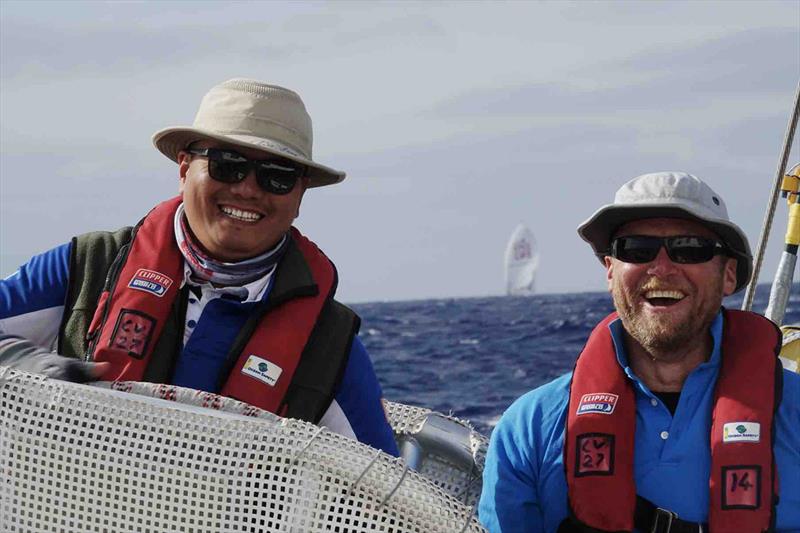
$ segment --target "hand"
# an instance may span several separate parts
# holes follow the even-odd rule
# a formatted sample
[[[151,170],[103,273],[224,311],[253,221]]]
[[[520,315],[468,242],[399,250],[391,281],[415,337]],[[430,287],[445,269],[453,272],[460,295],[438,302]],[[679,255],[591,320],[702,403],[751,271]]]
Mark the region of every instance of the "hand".
[[[43,375],[53,379],[82,383],[98,380],[107,370],[111,363],[105,362],[100,363],[86,362],[72,358],[65,357],[53,352],[48,351],[23,338],[5,334],[0,334],[0,366],[7,366],[22,371]]]

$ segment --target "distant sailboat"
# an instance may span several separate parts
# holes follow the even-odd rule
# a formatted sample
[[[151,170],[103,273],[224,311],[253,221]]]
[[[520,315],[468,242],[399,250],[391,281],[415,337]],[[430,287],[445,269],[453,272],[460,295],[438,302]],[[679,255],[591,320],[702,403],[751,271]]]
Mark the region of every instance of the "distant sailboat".
[[[538,265],[538,253],[532,231],[525,226],[521,224],[515,228],[507,245],[504,262],[506,279],[506,294],[516,296],[534,294],[535,277]]]

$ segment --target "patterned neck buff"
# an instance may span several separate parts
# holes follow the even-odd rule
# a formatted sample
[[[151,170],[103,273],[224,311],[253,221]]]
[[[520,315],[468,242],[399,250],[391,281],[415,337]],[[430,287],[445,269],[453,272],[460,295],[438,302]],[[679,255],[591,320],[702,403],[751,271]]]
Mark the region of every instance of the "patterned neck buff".
[[[234,263],[222,262],[209,257],[192,234],[184,215],[184,207],[182,203],[177,209],[174,220],[174,228],[176,240],[180,250],[191,270],[193,279],[203,282],[209,282],[219,286],[240,286],[262,277],[269,273],[282,257],[286,250],[289,242],[288,235],[284,235],[276,246],[264,253],[255,257]]]

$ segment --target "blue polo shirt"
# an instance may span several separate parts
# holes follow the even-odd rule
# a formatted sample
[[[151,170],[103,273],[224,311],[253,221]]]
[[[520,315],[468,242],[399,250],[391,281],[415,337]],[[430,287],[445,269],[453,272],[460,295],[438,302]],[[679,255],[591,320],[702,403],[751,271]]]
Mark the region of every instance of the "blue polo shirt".
[[[480,521],[492,532],[555,532],[568,513],[567,486],[563,463],[563,448],[571,372],[530,392],[515,401],[504,414],[492,434],[485,465],[483,490],[479,506]],[[624,346],[621,320],[609,324],[619,364],[635,385],[636,409],[634,476],[638,494],[662,507],[676,512],[682,520],[707,523],[709,500],[709,479],[711,464],[709,441],[714,386],[720,367],[720,348],[723,320],[721,312],[710,327],[714,343],[711,359],[695,368],[685,381],[675,415],[642,383],[629,366]],[[780,502],[777,508],[777,532],[800,532],[800,375],[784,371],[783,398],[776,417],[775,455],[779,479]]]

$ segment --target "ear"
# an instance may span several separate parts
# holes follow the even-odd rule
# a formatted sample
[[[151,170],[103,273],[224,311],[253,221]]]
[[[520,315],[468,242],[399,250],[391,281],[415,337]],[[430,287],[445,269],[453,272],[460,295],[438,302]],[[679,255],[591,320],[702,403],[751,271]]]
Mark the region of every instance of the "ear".
[[[604,256],[604,263],[607,270],[607,283],[609,292],[612,292],[612,288],[614,269],[614,262],[610,256]]]
[[[737,269],[738,263],[737,259],[732,258],[728,258],[724,266],[723,275],[723,295],[727,296],[733,293],[737,284]]]
[[[179,178],[180,182],[179,187],[179,192],[183,194],[184,190],[185,182],[190,165],[191,161],[191,156],[188,152],[181,150],[178,155],[179,173]]]

